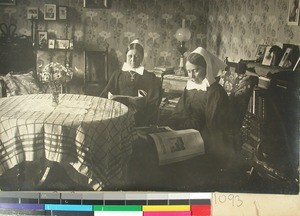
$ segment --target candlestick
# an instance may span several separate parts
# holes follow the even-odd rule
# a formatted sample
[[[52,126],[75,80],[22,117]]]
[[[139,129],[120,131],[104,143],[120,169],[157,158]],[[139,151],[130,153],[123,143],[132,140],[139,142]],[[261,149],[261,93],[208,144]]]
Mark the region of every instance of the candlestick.
[[[182,19],[182,28],[185,28],[185,19]]]

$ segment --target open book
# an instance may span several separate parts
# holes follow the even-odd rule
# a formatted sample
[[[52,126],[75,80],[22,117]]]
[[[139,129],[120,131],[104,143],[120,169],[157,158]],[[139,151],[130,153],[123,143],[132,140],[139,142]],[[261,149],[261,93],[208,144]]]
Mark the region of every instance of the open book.
[[[120,95],[114,95],[109,92],[108,95],[108,99],[114,100],[121,103],[125,105],[129,108],[134,110],[138,110],[142,109],[145,105],[145,102],[146,98],[144,97],[148,94],[146,92],[142,90],[138,90],[138,96],[134,96]]]
[[[159,165],[164,165],[177,162],[183,161],[205,153],[204,142],[201,135],[199,131],[193,129],[177,130],[173,130],[168,127],[149,127],[147,132],[147,128],[137,128],[138,134],[140,137],[144,138],[148,135],[154,142],[158,153]]]

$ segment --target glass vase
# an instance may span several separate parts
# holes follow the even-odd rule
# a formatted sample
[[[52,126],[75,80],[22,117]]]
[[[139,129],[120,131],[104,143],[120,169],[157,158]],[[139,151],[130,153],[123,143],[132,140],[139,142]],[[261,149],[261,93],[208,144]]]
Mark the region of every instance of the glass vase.
[[[57,91],[53,91],[52,94],[52,106],[58,106],[59,102],[59,92]]]

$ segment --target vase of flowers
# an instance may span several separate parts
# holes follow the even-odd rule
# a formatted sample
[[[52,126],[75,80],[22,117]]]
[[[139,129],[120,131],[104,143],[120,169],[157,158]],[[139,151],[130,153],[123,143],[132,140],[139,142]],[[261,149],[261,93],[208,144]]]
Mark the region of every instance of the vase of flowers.
[[[62,64],[55,62],[50,62],[50,63],[46,65],[40,73],[40,77],[42,82],[44,83],[48,83],[49,84],[49,88],[52,95],[52,105],[56,107],[59,103],[59,93],[60,93],[63,86],[65,85],[72,79],[73,75],[73,69],[67,66],[63,66]]]

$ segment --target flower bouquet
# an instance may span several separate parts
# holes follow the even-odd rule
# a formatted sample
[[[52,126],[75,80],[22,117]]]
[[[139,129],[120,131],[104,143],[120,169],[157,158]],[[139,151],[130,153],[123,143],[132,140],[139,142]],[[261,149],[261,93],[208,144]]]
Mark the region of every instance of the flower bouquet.
[[[59,102],[59,93],[61,90],[62,86],[66,85],[72,78],[73,76],[73,69],[69,67],[66,67],[56,62],[50,62],[50,63],[46,65],[40,73],[41,82],[50,84],[49,85],[49,87],[52,94],[52,102],[53,106],[57,106]]]

